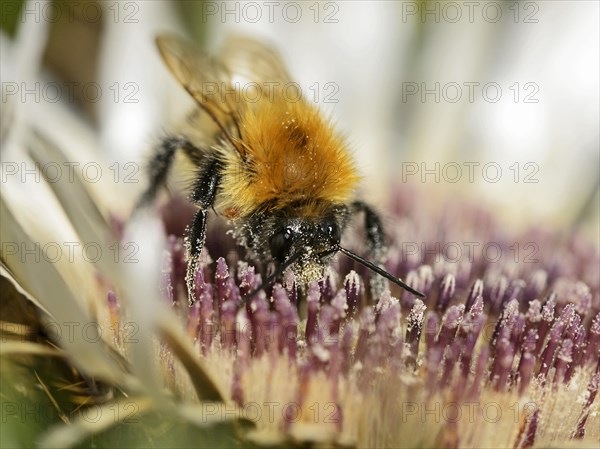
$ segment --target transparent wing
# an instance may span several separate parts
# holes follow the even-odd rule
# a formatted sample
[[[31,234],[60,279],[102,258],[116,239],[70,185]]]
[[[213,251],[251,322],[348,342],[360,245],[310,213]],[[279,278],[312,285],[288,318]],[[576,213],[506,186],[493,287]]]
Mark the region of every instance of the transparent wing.
[[[204,53],[187,41],[179,37],[171,35],[160,35],[156,40],[161,56],[172,73],[198,104],[212,119],[225,137],[240,153],[244,153],[243,140],[240,123],[241,112],[249,105],[246,96],[256,97],[255,89],[272,88],[274,85],[280,87],[289,81],[289,75],[277,52],[263,43],[249,38],[234,36],[227,39],[217,57],[212,57]],[[251,89],[243,83],[253,83]]]
[[[280,55],[275,49],[264,42],[256,40],[243,36],[230,36],[224,43],[220,56],[222,62],[229,70],[234,75],[259,84],[263,84],[267,82],[284,84],[290,82],[290,77]]]
[[[206,112],[220,129],[224,136],[236,147],[233,131],[239,135],[239,111],[240,107],[239,100],[234,97],[221,95],[230,85],[231,77],[225,66],[215,59],[199,51],[196,47],[179,37],[170,35],[157,36],[156,42],[161,55],[167,66],[180,83],[196,101],[201,108]]]

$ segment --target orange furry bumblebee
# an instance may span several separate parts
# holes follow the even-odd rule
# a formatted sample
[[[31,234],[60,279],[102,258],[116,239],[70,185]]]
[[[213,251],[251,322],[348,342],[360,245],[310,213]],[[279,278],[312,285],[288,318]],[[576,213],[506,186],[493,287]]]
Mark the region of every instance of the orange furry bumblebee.
[[[140,205],[150,202],[164,183],[176,152],[181,150],[197,168],[190,198],[199,208],[189,229],[186,244],[188,263],[186,281],[190,304],[194,302],[194,278],[204,243],[207,215],[210,208],[219,211],[234,223],[234,237],[258,260],[274,267],[273,273],[265,279],[261,289],[288,268],[292,269],[300,286],[319,279],[335,253],[342,252],[416,295],[424,296],[376,265],[340,246],[341,235],[354,213],[364,212],[369,247],[378,264],[383,255],[384,235],[380,219],[366,203],[354,200],[353,194],[359,178],[357,168],[345,143],[314,105],[301,98],[291,99],[286,90],[292,83],[278,55],[261,43],[248,39],[229,39],[216,59],[204,55],[182,39],[171,36],[159,36],[156,44],[167,66],[200,107],[190,115],[188,132],[163,138],[149,166],[150,185],[140,200]]]

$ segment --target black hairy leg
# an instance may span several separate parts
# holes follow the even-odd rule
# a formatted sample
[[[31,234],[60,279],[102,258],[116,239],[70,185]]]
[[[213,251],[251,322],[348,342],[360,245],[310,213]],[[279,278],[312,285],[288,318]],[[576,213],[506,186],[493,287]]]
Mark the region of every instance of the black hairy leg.
[[[362,213],[363,211],[367,242],[372,256],[378,263],[383,257],[385,236],[381,219],[377,213],[367,204],[361,201],[354,201],[351,205],[351,211],[355,214]]]
[[[377,213],[367,204],[361,201],[354,201],[351,205],[351,211],[353,214],[364,213],[364,221],[367,241],[371,258],[375,264],[383,268],[385,235],[381,219]],[[372,276],[370,281],[371,293],[374,300],[378,300],[385,288],[384,279],[380,276]]]
[[[189,229],[186,239],[187,262],[186,283],[190,306],[195,301],[194,282],[194,278],[200,262],[200,258],[205,240],[208,211],[212,208],[215,203],[217,193],[221,179],[222,165],[218,159],[214,158],[210,158],[204,162],[198,170],[192,193],[190,197],[193,202],[199,206],[199,208]]]
[[[190,227],[186,239],[186,247],[188,263],[186,275],[186,285],[190,304],[194,303],[194,276],[199,264],[201,252],[204,245],[208,212],[214,205],[221,177],[221,165],[216,157],[192,144],[187,138],[175,136],[167,136],[159,144],[154,155],[150,161],[147,169],[149,181],[149,185],[138,201],[136,209],[142,208],[152,203],[160,189],[164,186],[176,152],[181,150],[191,161],[198,168],[190,198],[199,208]]]
[[[158,145],[153,156],[148,163],[147,170],[149,180],[149,184],[147,188],[140,198],[136,207],[136,209],[148,206],[155,198],[160,189],[165,185],[169,171],[172,165],[175,154],[178,150],[183,151],[194,163],[203,154],[202,150],[193,145],[190,141],[185,138],[176,136],[166,136]]]

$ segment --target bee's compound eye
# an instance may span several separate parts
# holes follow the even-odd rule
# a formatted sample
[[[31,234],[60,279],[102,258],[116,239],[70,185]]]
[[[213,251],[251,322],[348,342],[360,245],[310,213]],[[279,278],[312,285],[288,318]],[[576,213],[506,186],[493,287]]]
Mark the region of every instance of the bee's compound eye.
[[[321,232],[327,237],[329,241],[336,244],[340,242],[341,237],[339,227],[335,222],[331,221],[332,222],[326,222],[321,225]]]
[[[293,232],[291,228],[287,228],[282,231],[278,232],[274,234],[269,243],[271,254],[274,259],[280,262],[283,262],[288,254],[292,242]]]

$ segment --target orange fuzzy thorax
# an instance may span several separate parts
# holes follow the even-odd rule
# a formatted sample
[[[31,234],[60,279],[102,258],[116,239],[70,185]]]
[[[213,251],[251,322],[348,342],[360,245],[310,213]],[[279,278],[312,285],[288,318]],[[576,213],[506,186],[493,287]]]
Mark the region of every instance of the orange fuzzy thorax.
[[[339,204],[348,202],[359,179],[355,165],[343,139],[335,134],[330,123],[324,119],[316,107],[302,101],[291,102],[279,94],[272,101],[264,100],[242,109],[240,119],[242,139],[238,141],[239,151],[222,151],[225,166],[222,187],[222,206],[233,217],[245,217],[257,211],[271,211],[280,210],[299,202],[304,203],[302,215],[317,215],[321,205],[329,203]]]

